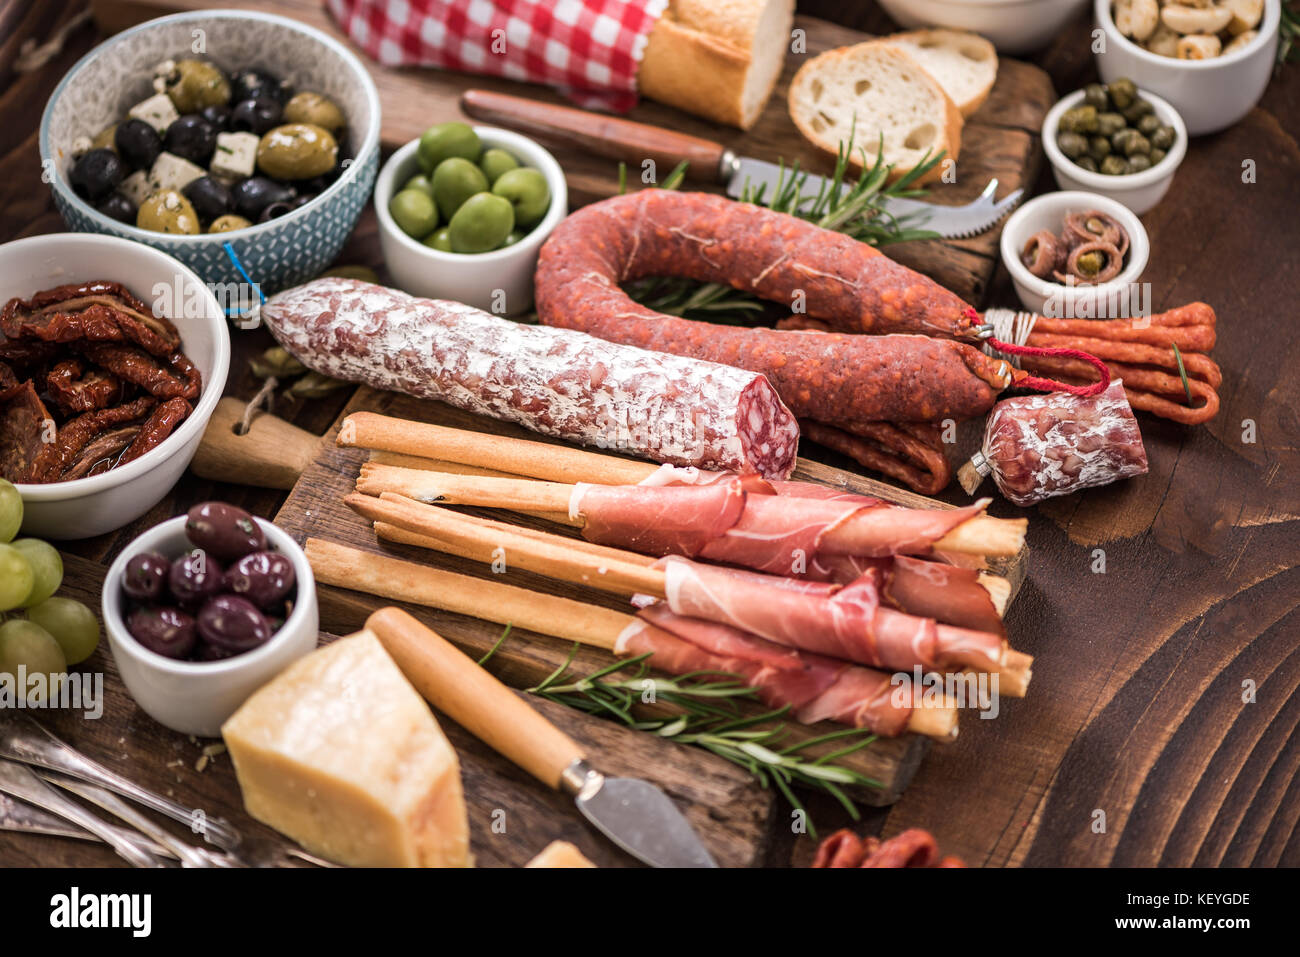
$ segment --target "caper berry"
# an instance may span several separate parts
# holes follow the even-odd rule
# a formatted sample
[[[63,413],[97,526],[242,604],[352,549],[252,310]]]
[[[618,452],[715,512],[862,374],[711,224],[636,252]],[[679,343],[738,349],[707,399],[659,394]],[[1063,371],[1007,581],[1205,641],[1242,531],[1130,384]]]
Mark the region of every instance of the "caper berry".
[[[1154,149],[1159,149],[1165,152],[1173,146],[1175,139],[1175,133],[1172,126],[1160,126],[1154,133],[1149,134],[1151,145]]]
[[[1080,168],[1091,172],[1098,172],[1098,166],[1096,161],[1090,156],[1083,156],[1075,161]]]
[[[1107,85],[1107,91],[1111,102],[1114,108],[1121,111],[1133,103],[1137,95],[1136,86],[1132,80],[1127,78],[1118,78]]]
[[[1126,127],[1127,123],[1123,116],[1119,113],[1115,112],[1104,112],[1098,115],[1098,128],[1097,132],[1101,135],[1109,137]]]
[[[1098,135],[1090,138],[1088,152],[1091,157],[1099,161],[1111,153],[1111,142],[1104,136]]]
[[[1139,154],[1149,154],[1151,147],[1150,141],[1140,133],[1134,129],[1126,141],[1123,151],[1128,158]]]
[[[1062,130],[1081,133],[1092,133],[1097,131],[1097,120],[1098,112],[1094,106],[1085,104],[1066,110],[1060,119],[1059,125]]]
[[[1153,148],[1148,156],[1152,165],[1157,164],[1163,160],[1167,154],[1165,150],[1157,148]]]
[[[1136,128],[1142,133],[1148,137],[1163,125],[1160,120],[1154,113],[1149,113],[1139,118],[1136,124]]]
[[[1099,168],[1100,172],[1107,175],[1123,175],[1129,173],[1129,166],[1125,159],[1115,154],[1111,154],[1101,161]]]
[[[1108,98],[1105,86],[1100,83],[1090,83],[1084,87],[1084,102],[1092,106],[1099,111],[1105,111],[1108,107]]]
[[[1057,145],[1066,156],[1071,159],[1076,159],[1088,151],[1089,144],[1087,138],[1077,132],[1061,132],[1058,136]]]
[[[1111,144],[1114,151],[1122,153],[1126,151],[1126,145],[1131,137],[1141,135],[1135,130],[1126,127],[1114,134],[1111,138]]]
[[[1141,117],[1150,114],[1154,112],[1154,108],[1148,100],[1138,99],[1127,107],[1120,111],[1130,123],[1136,124]]]
[[[1128,159],[1130,171],[1135,173],[1148,169],[1152,166],[1152,162],[1148,154],[1136,154]]]

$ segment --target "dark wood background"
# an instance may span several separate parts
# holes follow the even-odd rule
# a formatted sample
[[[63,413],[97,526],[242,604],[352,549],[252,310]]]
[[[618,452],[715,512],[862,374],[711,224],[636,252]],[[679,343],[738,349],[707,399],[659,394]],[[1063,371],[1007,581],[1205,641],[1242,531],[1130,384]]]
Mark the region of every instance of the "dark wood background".
[[[1166,199],[1142,218],[1153,243],[1147,273],[1157,310],[1198,299],[1212,303],[1220,317],[1216,359],[1224,369],[1221,414],[1205,426],[1190,429],[1140,415],[1151,471],[1142,479],[1053,501],[1030,512],[1030,576],[1007,619],[1016,647],[1037,656],[1034,688],[1025,701],[1008,703],[996,721],[966,720],[958,743],[932,750],[910,790],[892,809],[866,810],[858,830],[889,835],[915,825],[934,831],[943,849],[977,865],[1300,865],[1300,751],[1296,739],[1300,716],[1300,535],[1300,484],[1294,478],[1300,457],[1300,329],[1293,319],[1300,227],[1292,197],[1300,177],[1300,63],[1280,70],[1258,107],[1231,130],[1194,141]],[[48,0],[8,0],[0,15],[0,241],[64,228],[40,179],[36,128],[47,96],[67,68],[99,39],[91,26],[72,32],[62,52],[35,73],[15,74],[12,68],[25,38],[47,39],[82,7]],[[284,496],[236,486],[216,486],[188,476],[161,505],[120,532],[68,546],[70,565],[92,574],[140,530],[206,498],[223,498],[270,517]],[[1060,93],[1095,78],[1087,11],[1032,61],[1047,70]],[[875,4],[803,0],[799,11],[870,32],[894,29]],[[341,393],[312,403],[279,403],[276,412],[320,434],[348,398]],[[806,864],[812,843],[789,833],[787,813],[777,809],[766,862]],[[240,334],[227,392],[248,396],[258,387],[245,361],[268,343],[257,334]],[[340,262],[374,262],[377,256],[374,216],[366,214]],[[36,863],[18,839],[0,832],[0,863]],[[999,270],[982,305],[1016,305],[1008,278]],[[848,820],[831,802],[812,799],[810,809],[823,830]],[[76,859],[89,864],[113,861],[89,846]],[[1246,160],[1254,161],[1256,183],[1241,181]],[[1055,188],[1046,169],[1037,188]],[[1102,811],[1105,833],[1093,828]]]

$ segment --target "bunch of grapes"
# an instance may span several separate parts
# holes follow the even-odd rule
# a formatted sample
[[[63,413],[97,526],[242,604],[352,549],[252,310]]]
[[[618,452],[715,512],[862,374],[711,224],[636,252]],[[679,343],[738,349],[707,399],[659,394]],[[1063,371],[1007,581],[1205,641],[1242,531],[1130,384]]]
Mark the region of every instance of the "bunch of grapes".
[[[90,657],[99,642],[99,623],[93,611],[82,602],[55,595],[62,582],[63,568],[59,552],[46,542],[33,538],[15,538],[23,520],[23,504],[16,487],[0,478],[0,674],[9,673],[21,697],[25,689],[18,682],[19,666],[25,666],[27,676],[41,673],[54,677]]]

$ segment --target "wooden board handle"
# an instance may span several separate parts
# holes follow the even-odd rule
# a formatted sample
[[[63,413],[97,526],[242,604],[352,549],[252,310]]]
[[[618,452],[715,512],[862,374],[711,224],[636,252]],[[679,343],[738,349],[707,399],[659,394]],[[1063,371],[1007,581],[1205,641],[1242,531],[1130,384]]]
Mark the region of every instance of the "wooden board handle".
[[[204,479],[289,491],[312,461],[319,445],[320,438],[268,413],[257,412],[252,419],[248,432],[238,435],[234,429],[243,417],[246,401],[233,397],[226,397],[218,401],[189,469]]]
[[[433,705],[504,756],[552,788],[559,790],[563,771],[575,761],[584,757],[581,747],[470,658],[406,612],[392,607],[375,611],[365,624],[379,639],[410,682]]]
[[[687,175],[693,179],[711,182],[719,182],[725,149],[722,144],[662,128],[600,114],[479,89],[470,89],[461,94],[461,110],[470,117],[515,129],[536,137],[626,162],[635,174],[645,159],[653,159],[660,175],[665,175],[682,160],[689,161]]]

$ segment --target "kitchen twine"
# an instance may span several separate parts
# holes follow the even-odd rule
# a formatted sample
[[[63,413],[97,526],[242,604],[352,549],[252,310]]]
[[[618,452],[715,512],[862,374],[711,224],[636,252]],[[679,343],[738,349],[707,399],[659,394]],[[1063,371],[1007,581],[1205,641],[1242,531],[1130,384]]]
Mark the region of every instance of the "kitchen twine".
[[[1002,309],[986,310],[983,323],[977,326],[978,334],[984,341],[983,350],[991,356],[1001,356],[1013,365],[1013,384],[1017,387],[1049,392],[1060,391],[1083,397],[1098,395],[1108,388],[1111,377],[1110,370],[1102,360],[1086,352],[1077,349],[1032,347],[1025,344],[1038,317],[1031,313]],[[1027,374],[1020,369],[1019,356],[1053,356],[1079,359],[1088,363],[1098,370],[1100,381],[1086,386],[1073,385]],[[968,310],[967,316],[976,322],[980,316],[973,308]]]

